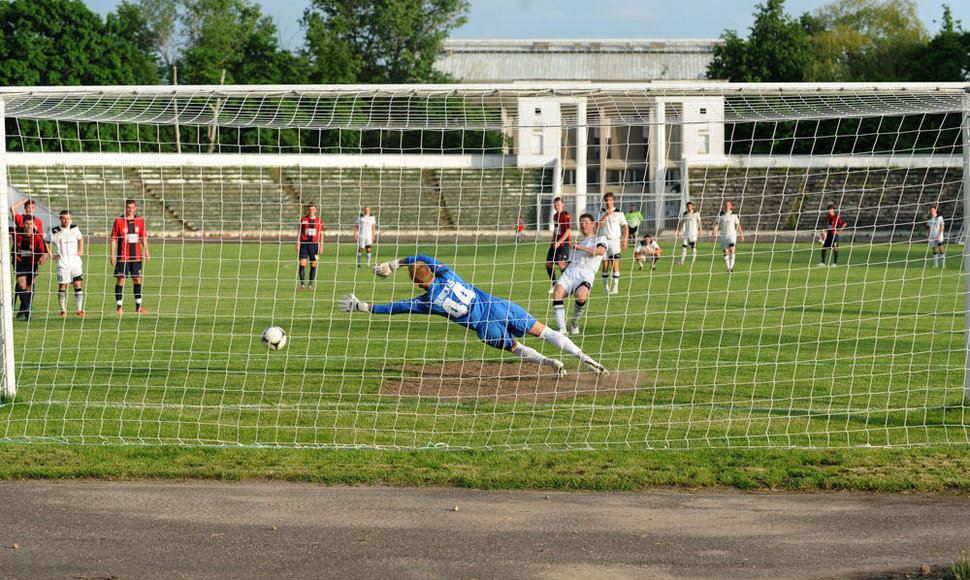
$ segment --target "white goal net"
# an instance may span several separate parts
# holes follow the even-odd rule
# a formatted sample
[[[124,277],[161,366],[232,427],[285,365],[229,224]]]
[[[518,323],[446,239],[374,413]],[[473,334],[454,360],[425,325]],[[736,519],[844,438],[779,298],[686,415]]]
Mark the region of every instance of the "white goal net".
[[[0,441],[296,447],[467,448],[536,449],[915,446],[968,444],[965,214],[968,206],[968,87],[964,85],[747,85],[701,83],[603,86],[133,87],[1,88],[0,201],[12,209],[0,301],[3,354]],[[272,351],[260,338],[270,325],[284,329],[287,343]],[[394,260],[381,278],[371,269]]]

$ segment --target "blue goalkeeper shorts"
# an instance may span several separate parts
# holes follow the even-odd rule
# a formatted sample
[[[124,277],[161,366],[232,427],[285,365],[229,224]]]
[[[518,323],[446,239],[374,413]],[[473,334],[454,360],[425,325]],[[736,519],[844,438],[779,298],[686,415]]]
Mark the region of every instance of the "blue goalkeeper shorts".
[[[478,324],[475,329],[480,340],[491,347],[504,350],[511,350],[516,344],[515,337],[523,337],[533,326],[537,320],[524,309],[516,304],[506,300],[493,298],[488,304],[485,320]]]

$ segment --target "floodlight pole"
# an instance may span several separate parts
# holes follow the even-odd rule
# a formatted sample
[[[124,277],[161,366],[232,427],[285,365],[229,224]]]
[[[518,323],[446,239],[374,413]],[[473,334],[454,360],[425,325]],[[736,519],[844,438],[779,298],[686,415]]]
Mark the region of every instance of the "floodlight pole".
[[[0,348],[2,348],[2,373],[0,373],[0,400],[11,400],[16,394],[16,378],[14,362],[13,325],[13,305],[11,275],[11,262],[7,258],[10,254],[11,246],[9,236],[3,231],[0,235]],[[0,97],[0,210],[4,211],[10,206],[8,193],[9,189],[8,181],[6,151],[5,114],[5,101]]]

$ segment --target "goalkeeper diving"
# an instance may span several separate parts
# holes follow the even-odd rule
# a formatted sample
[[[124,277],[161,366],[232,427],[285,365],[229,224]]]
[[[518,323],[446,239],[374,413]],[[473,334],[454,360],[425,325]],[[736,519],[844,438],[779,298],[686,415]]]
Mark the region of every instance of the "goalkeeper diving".
[[[400,267],[405,266],[413,283],[427,292],[420,296],[387,304],[368,305],[352,295],[345,295],[338,302],[339,309],[346,312],[366,312],[374,314],[436,314],[476,332],[480,340],[491,347],[509,351],[524,360],[551,367],[562,377],[567,374],[565,365],[561,361],[546,356],[516,340],[527,334],[540,338],[566,353],[576,356],[588,368],[599,374],[609,374],[604,366],[582,352],[580,348],[567,337],[540,322],[521,307],[507,300],[494,297],[466,282],[448,266],[427,255],[416,255],[375,265],[372,272],[379,277],[387,277]]]

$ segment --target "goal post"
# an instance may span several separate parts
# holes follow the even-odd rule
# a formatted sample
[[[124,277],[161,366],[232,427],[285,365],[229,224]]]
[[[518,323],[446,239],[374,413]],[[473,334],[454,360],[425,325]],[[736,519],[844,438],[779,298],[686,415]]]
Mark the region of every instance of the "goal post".
[[[11,207],[7,185],[36,203],[55,252],[69,258],[32,266],[37,252],[16,246],[22,260],[10,266],[11,239],[4,236],[0,307],[3,353],[0,441],[214,446],[541,449],[837,448],[969,445],[966,404],[970,397],[970,263],[966,217],[970,211],[970,99],[967,84],[739,84],[698,82],[638,84],[320,86],[9,87],[0,89],[0,211]],[[426,255],[439,262],[429,298],[403,267],[382,279],[370,271],[379,262]],[[552,245],[556,197],[571,216],[571,271]],[[54,236],[64,210],[84,238],[80,275],[65,267],[75,246]],[[269,325],[287,332],[286,348],[269,352],[259,339]],[[583,246],[620,256],[604,268],[598,256],[585,271]],[[118,267],[142,251],[141,271]],[[612,240],[624,220],[636,237]],[[586,240],[586,213],[600,231]],[[126,200],[133,200],[140,223],[126,214]],[[611,372],[594,373],[590,358]]]

